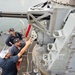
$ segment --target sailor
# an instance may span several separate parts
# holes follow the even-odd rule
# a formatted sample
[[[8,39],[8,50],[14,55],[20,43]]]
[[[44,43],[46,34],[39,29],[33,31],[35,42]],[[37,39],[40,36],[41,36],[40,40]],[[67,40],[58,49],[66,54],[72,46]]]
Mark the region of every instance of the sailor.
[[[18,33],[20,32],[15,32],[14,28],[10,28],[9,30],[9,34],[10,33],[5,42],[7,46],[11,46],[15,43],[12,41],[16,38],[20,38],[18,39],[22,40],[22,34]]]
[[[11,56],[11,55],[9,51],[10,50],[5,50],[0,53],[0,66],[2,69],[2,75],[17,75],[17,71],[16,64],[17,62],[23,54],[27,49],[32,42],[32,41],[31,37],[26,43],[26,44],[17,55],[13,56]]]
[[[10,52],[12,56],[13,56],[17,55],[20,51],[26,44],[26,43],[21,41],[19,38],[15,38],[13,41],[14,45],[10,48]]]
[[[10,52],[12,56],[13,56],[17,55],[20,51],[25,45],[27,43],[23,42],[20,42],[22,41],[18,38],[16,38],[13,40],[14,44],[10,49]],[[22,58],[20,58],[17,63],[17,71],[20,67],[20,63],[22,62]]]

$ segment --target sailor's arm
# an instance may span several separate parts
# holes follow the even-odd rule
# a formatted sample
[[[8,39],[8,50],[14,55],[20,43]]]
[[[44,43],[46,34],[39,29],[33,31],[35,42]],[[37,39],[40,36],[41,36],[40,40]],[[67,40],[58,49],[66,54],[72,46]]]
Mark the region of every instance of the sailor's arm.
[[[26,44],[21,50],[18,54],[18,58],[19,56],[20,58],[27,49],[32,42],[32,41],[31,37],[26,43]]]

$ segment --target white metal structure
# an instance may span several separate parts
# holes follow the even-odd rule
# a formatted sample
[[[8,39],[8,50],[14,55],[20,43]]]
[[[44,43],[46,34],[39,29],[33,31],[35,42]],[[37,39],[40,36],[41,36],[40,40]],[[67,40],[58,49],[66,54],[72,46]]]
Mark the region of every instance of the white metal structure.
[[[32,38],[38,39],[37,40],[38,44],[36,44],[33,50],[32,54],[32,58],[34,63],[38,68],[40,71],[46,75],[75,75],[75,57],[74,59],[75,53],[75,48],[74,44],[75,40],[75,5],[74,0],[71,0],[65,3],[63,1],[61,2],[62,1],[57,1],[57,2],[52,0],[47,2],[42,5],[41,3],[41,5],[39,4],[30,8],[29,9],[27,13],[29,23],[32,24],[32,30],[34,30],[36,34],[35,35],[34,33]],[[35,38],[35,37],[37,34],[37,37]],[[32,33],[30,34],[32,35]]]

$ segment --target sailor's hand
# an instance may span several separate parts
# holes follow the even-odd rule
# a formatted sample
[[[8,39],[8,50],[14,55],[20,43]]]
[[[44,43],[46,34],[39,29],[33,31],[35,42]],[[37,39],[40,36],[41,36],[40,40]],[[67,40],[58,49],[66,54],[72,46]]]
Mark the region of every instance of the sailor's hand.
[[[17,61],[19,62],[22,62],[23,58],[21,58]]]
[[[24,40],[27,41],[29,40],[29,37],[25,37]]]
[[[30,45],[32,43],[32,39],[31,38],[25,43],[28,45]]]

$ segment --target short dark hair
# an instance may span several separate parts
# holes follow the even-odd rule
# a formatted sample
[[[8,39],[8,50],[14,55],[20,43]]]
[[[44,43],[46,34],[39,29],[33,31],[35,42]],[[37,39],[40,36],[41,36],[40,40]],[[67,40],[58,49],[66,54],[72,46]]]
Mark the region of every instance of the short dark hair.
[[[12,31],[13,33],[14,29],[15,28],[10,28],[9,31],[10,33]]]
[[[13,43],[19,42],[21,40],[19,38],[15,38],[13,41]]]

